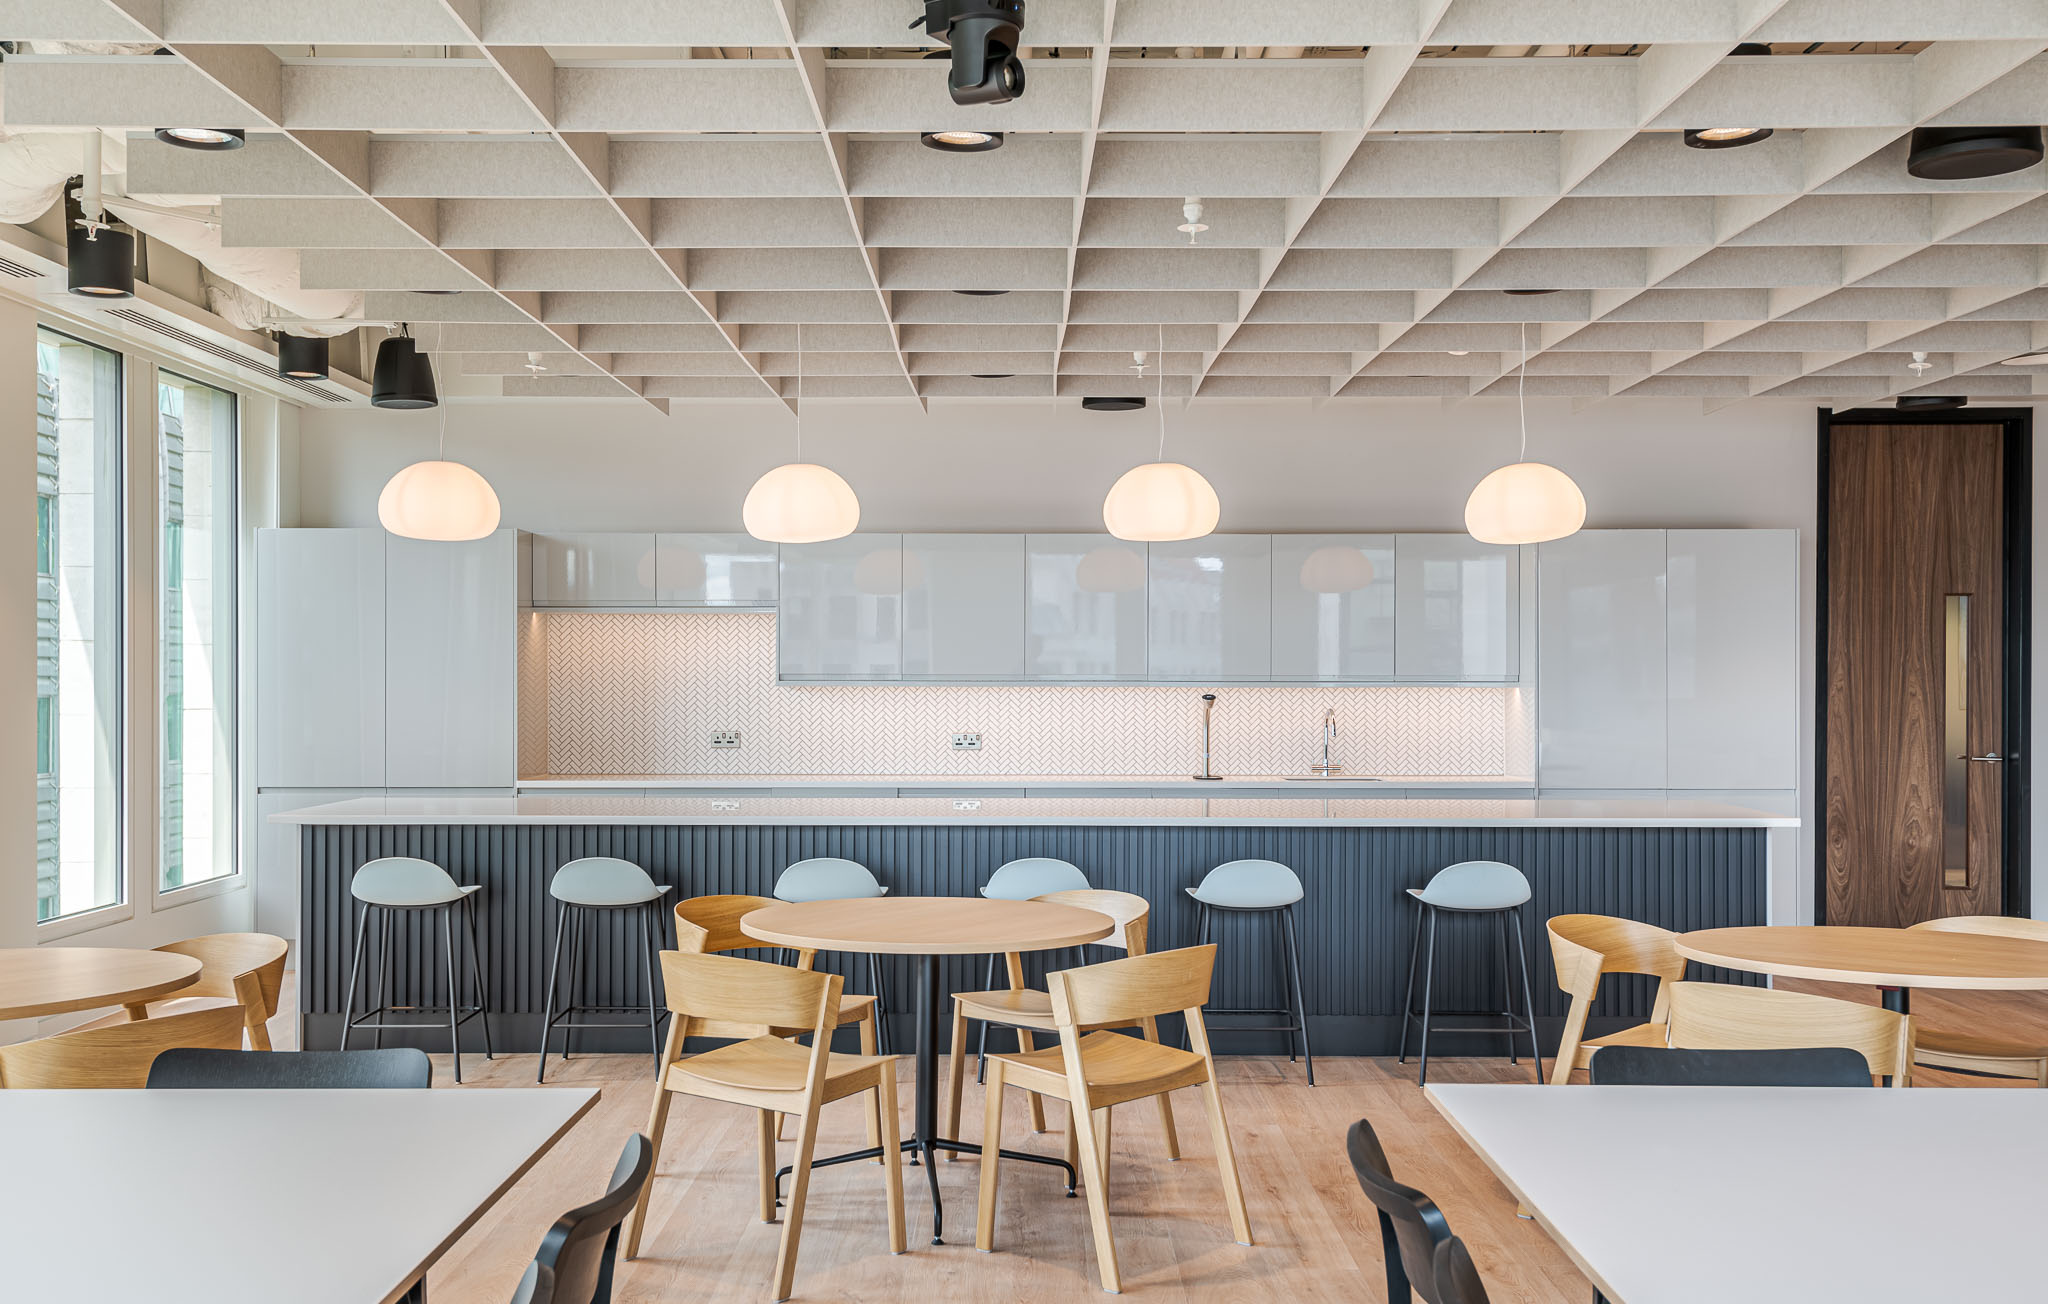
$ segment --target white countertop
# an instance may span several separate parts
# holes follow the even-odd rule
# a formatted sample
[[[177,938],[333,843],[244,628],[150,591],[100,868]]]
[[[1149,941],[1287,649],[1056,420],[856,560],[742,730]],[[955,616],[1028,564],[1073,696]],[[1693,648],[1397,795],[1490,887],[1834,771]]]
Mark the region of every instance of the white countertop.
[[[590,789],[853,788],[1010,788],[1098,790],[1130,789],[1149,791],[1167,789],[1203,792],[1300,787],[1316,790],[1357,788],[1366,792],[1381,789],[1533,789],[1534,779],[1524,776],[1412,775],[1334,776],[1303,774],[1279,775],[1229,775],[1216,780],[1195,780],[1191,775],[1021,774],[943,774],[848,774],[543,775],[519,779],[516,786],[522,790],[571,792]]]
[[[1681,795],[1619,798],[1442,797],[1438,798],[920,797],[630,797],[626,796],[362,797],[272,815],[276,823],[324,825],[498,824],[775,825],[1065,825],[1295,827],[1437,827],[1451,825],[1499,827],[1798,827],[1792,794],[1742,805]]]

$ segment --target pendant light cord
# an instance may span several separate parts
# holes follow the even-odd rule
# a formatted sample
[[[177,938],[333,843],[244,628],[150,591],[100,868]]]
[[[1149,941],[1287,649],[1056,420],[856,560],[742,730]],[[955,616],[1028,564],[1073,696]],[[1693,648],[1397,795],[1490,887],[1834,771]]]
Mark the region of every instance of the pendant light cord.
[[[438,428],[437,437],[437,459],[445,461],[445,444],[447,397],[441,394],[436,360],[445,330],[445,323],[437,324],[435,351],[429,353],[427,359],[430,374],[435,384]]]
[[[1164,444],[1166,432],[1166,416],[1164,402],[1164,379],[1166,372],[1166,357],[1163,346],[1163,323],[1157,326],[1158,334],[1158,413],[1159,425],[1157,461],[1164,462]]]
[[[1517,461],[1526,461],[1527,433],[1526,404],[1526,369],[1528,358],[1526,339],[1526,322],[1518,323],[1518,336],[1521,354],[1521,364],[1518,370],[1518,405],[1520,417],[1520,454]]]
[[[797,323],[797,415],[796,461],[802,464],[803,418],[803,324]]]

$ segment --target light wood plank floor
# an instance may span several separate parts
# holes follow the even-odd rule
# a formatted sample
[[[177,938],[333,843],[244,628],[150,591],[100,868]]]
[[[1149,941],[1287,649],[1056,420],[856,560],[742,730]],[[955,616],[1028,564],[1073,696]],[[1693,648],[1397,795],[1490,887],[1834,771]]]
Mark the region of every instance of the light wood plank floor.
[[[1586,1304],[1591,1287],[1534,1223],[1516,1218],[1513,1201],[1414,1086],[1414,1067],[1387,1059],[1321,1058],[1314,1090],[1284,1057],[1222,1060],[1224,1094],[1258,1245],[1247,1249],[1231,1242],[1196,1092],[1175,1093],[1184,1161],[1165,1162],[1151,1106],[1120,1109],[1112,1165],[1112,1209],[1128,1294],[1166,1301],[1375,1301],[1385,1293],[1377,1225],[1344,1156],[1343,1131],[1360,1116],[1372,1119],[1402,1179],[1430,1193],[1471,1248],[1497,1304]],[[977,1162],[940,1164],[949,1243],[927,1245],[930,1210],[922,1169],[905,1169],[911,1252],[888,1255],[879,1176],[870,1164],[821,1169],[813,1181],[796,1284],[797,1298],[810,1300],[1011,1302],[1086,1299],[1098,1291],[1084,1201],[1064,1199],[1056,1172],[1017,1164],[1005,1168],[996,1255],[980,1256],[971,1244]],[[642,1259],[619,1265],[618,1301],[767,1300],[779,1229],[754,1219],[754,1119],[744,1110],[677,1100],[657,1177]],[[598,1194],[628,1133],[643,1127],[653,1087],[650,1057],[608,1055],[549,1061],[550,1083],[600,1087],[599,1105],[456,1245],[428,1277],[434,1304],[495,1304],[508,1298],[546,1229],[559,1213]],[[2017,1036],[2048,1036],[2048,994],[1916,994],[1916,1016],[1933,1023],[2002,1028]],[[465,1056],[465,1089],[531,1087],[535,1058]],[[1436,1081],[1529,1081],[1503,1059],[1433,1060]],[[859,1106],[850,1100],[827,1108],[820,1154],[864,1145]],[[1048,1105],[1050,1132],[1030,1138],[1020,1098],[1011,1104],[1006,1141],[1055,1155],[1063,1145],[1061,1106]],[[969,1077],[962,1131],[978,1138],[981,1096]],[[1986,1084],[1926,1070],[1915,1080],[1924,1086]],[[899,1065],[905,1131],[911,1106],[910,1063]],[[448,1056],[434,1056],[437,1083],[453,1086]],[[1874,994],[1830,986],[1827,994],[1874,1001]],[[273,1027],[280,1049],[291,1045],[291,1029]]]

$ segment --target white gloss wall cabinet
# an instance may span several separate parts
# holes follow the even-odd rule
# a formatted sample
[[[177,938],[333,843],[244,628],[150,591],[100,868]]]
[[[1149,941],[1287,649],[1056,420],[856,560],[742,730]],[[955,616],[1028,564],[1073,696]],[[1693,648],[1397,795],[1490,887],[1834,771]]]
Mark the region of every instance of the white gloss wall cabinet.
[[[515,531],[505,529],[479,540],[450,543],[391,537],[385,541],[386,785],[390,787],[507,787],[517,780],[517,692],[518,549]]]
[[[385,782],[386,663],[385,658],[385,533],[380,529],[262,529],[257,532],[256,774],[258,787],[382,787]]]
[[[1517,621],[1519,576],[1517,548],[1485,544],[1461,534],[1399,534],[1395,539],[1394,675],[1400,680],[1429,682],[1502,681],[1519,676]]]
[[[1675,529],[1666,533],[1668,787],[1694,789],[1791,789],[1797,786],[1798,709],[1796,671],[1799,650],[1798,535],[1795,530]]]
[[[1392,535],[1329,535],[1274,535],[1271,540],[1271,675],[1275,680],[1316,682],[1391,679],[1395,672],[1396,543]]]
[[[1034,534],[1024,537],[1027,596],[1025,677],[1033,681],[1143,681],[1147,675],[1147,602],[1148,558],[1146,545],[1124,542],[1106,534]]]
[[[657,537],[652,533],[587,532],[531,536],[531,599],[534,606],[654,606],[657,592]]]
[[[655,602],[665,607],[772,607],[777,601],[779,585],[778,547],[743,534],[703,533],[663,533],[655,536]]]
[[[255,800],[257,818],[253,870],[254,930],[294,940],[299,937],[300,873],[300,825],[272,823],[273,815],[317,805],[364,797],[384,796],[383,788],[335,788],[331,789],[276,789],[257,793]]]
[[[1271,536],[1214,534],[1198,540],[1150,544],[1148,661],[1151,678],[1162,680],[1257,680],[1271,677]]]
[[[1025,537],[1012,534],[904,534],[902,551],[903,631],[902,670],[905,679],[1017,681],[1025,674]]]
[[[1595,530],[1538,545],[1538,693],[1542,783],[1569,788],[1661,788],[1667,785],[1665,532],[1660,530]]]
[[[891,533],[858,533],[828,542],[780,546],[780,599],[777,627],[778,678],[791,681],[900,679],[902,671],[903,536]]]

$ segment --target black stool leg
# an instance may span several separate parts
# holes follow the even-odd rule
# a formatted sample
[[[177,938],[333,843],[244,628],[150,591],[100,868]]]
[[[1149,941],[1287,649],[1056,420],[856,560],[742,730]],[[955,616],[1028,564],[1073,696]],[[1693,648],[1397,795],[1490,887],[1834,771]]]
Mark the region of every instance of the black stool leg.
[[[462,909],[468,936],[470,967],[475,985],[477,1013],[482,1029],[486,1061],[494,1059],[489,1023],[489,1015],[485,981],[474,911],[474,894],[463,899]]]
[[[1424,918],[1424,906],[1418,900],[1411,942],[1411,954],[1401,1016],[1401,1030],[1397,1062],[1405,1064],[1411,1023],[1415,1017],[1414,995],[1416,974],[1420,957]]]
[[[1284,922],[1285,910],[1260,913],[1280,915],[1279,935],[1275,949],[1275,958],[1278,971],[1280,1012],[1292,1014],[1293,992],[1289,963],[1288,933]],[[1294,1028],[1282,1025],[1282,1030],[1287,1033],[1289,1062],[1298,1062],[1299,1055]]]
[[[1305,1002],[1299,964],[1299,948],[1291,906],[1279,912],[1289,974],[1295,1024],[1300,1038],[1301,1053],[1306,1069],[1308,1085],[1314,1087],[1313,1060],[1306,1021]]]
[[[977,1085],[985,1085],[985,1074],[989,1028],[988,1022],[984,1020],[980,1023],[977,1054]],[[988,958],[984,990],[994,990],[997,972],[998,957],[992,953]]]
[[[393,913],[380,911],[378,920],[379,956],[376,973],[376,997],[370,1008],[379,1011],[373,1034],[373,1048],[382,1050],[385,1015],[381,1012],[389,1007],[396,980],[391,965],[391,933],[395,920]],[[366,989],[366,1001],[370,997]]]
[[[1210,940],[1212,922],[1210,908],[1205,903],[1197,903],[1197,936],[1194,945],[1199,946],[1207,944]],[[1184,1023],[1182,1040],[1184,1049],[1191,1049],[1190,1033]]]
[[[875,954],[867,955],[871,984],[876,1000],[874,1015],[876,1022],[877,1046],[878,1054],[893,1054],[893,1040],[888,1029],[888,1021],[886,1017],[887,1003],[881,957]]]
[[[456,975],[453,918],[451,908],[443,907],[436,912],[441,915],[449,1005],[449,1026],[451,1037],[451,1051],[454,1061],[455,1080],[459,1085],[462,1081],[458,1015],[459,993]]]
[[[657,1027],[657,1017],[655,999],[655,970],[658,965],[659,942],[655,931],[660,927],[654,904],[641,909],[643,939],[649,943],[646,953],[646,1004],[651,1052],[655,1059],[657,1082],[660,1074],[661,1042]]]
[[[570,1056],[576,1023],[574,1018],[582,961],[587,912],[577,907],[568,906],[565,902],[565,923],[570,923],[573,928],[570,944],[570,957],[563,1003],[559,1013],[562,1020],[563,1042],[560,1059],[565,1062]]]
[[[365,905],[358,916],[355,932],[355,941],[344,1005],[344,1023],[339,1049],[346,1052],[352,1028],[353,1012],[357,981],[365,947],[365,942],[369,919],[369,907]]]
[[[1418,1085],[1426,1085],[1428,1046],[1431,1023],[1433,980],[1436,939],[1437,910],[1423,902],[1423,912],[1427,919],[1428,942],[1423,974],[1423,996],[1420,1026]]]
[[[1507,1021],[1507,1042],[1511,1065],[1518,1064],[1515,1034],[1515,1019],[1512,989],[1512,979],[1508,945],[1507,915],[1497,912],[1492,915],[1493,929],[1497,943],[1504,1015]]]
[[[544,1004],[543,1038],[536,1080],[544,1083],[545,1061],[553,1029],[554,1003],[567,925],[567,904],[558,905],[556,937],[549,969]]]
[[[1539,1085],[1543,1083],[1542,1059],[1536,1038],[1533,1020],[1533,995],[1528,968],[1525,937],[1522,930],[1521,912],[1518,908],[1511,912],[1517,953],[1519,957],[1524,1000],[1524,1009],[1535,1071],[1535,1080]],[[1512,1031],[1508,1037],[1512,1047]]]

